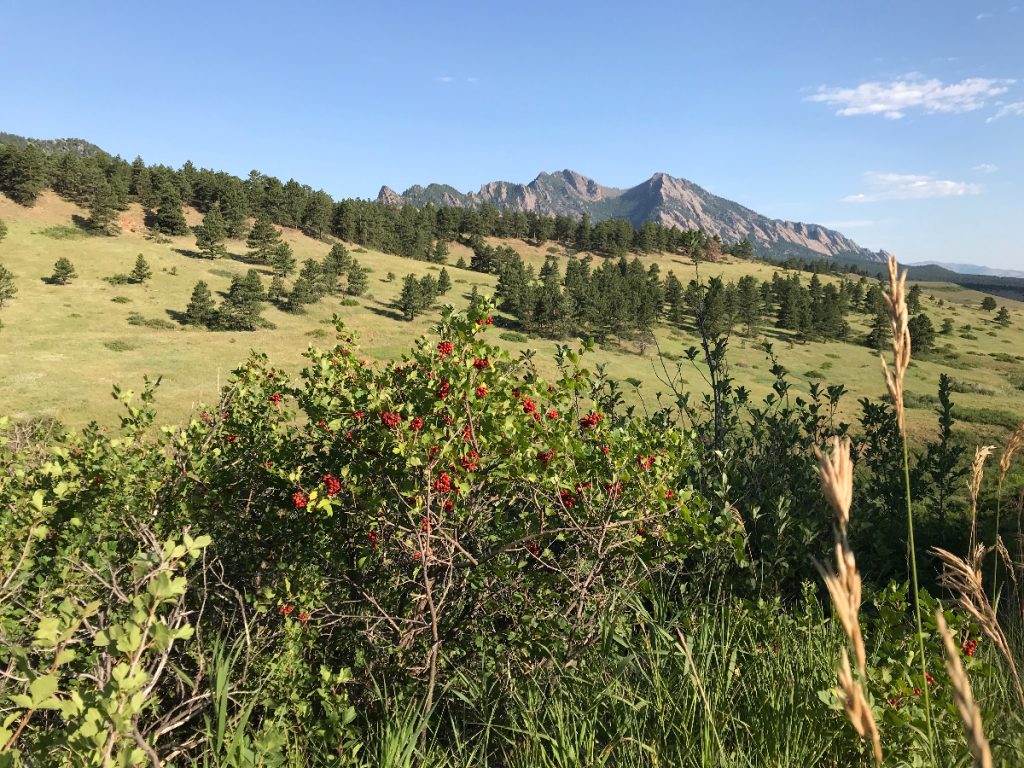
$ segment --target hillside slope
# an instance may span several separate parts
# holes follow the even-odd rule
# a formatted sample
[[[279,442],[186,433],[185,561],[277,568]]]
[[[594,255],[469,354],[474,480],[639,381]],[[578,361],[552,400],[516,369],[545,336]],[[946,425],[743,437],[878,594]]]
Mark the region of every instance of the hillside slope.
[[[775,258],[848,258],[875,263],[883,262],[888,254],[864,248],[837,231],[818,225],[769,218],[737,203],[715,195],[690,181],[657,172],[649,179],[629,189],[607,187],[574,171],[567,169],[556,173],[542,173],[526,185],[501,181],[485,184],[476,192],[462,193],[448,185],[413,186],[400,195],[385,185],[380,191],[377,201],[394,205],[479,207],[487,203],[499,209],[551,215],[590,216],[596,221],[614,218],[628,219],[636,226],[652,221],[682,229],[701,229],[720,236],[727,244],[749,239],[758,255]]]

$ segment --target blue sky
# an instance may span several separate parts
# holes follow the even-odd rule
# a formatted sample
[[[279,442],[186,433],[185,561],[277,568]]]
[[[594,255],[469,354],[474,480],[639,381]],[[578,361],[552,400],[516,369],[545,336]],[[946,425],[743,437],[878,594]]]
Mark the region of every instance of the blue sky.
[[[4,72],[0,130],[38,137],[82,136],[115,153],[178,166],[186,160],[245,176],[251,168],[324,188],[335,196],[374,197],[382,183],[401,190],[414,183],[445,182],[467,191],[493,179],[528,182],[540,171],[571,168],[611,186],[630,186],[660,171],[683,177],[768,215],[834,226],[866,246],[891,250],[904,260],[961,261],[1024,269],[1020,233],[1024,212],[1024,0],[917,2],[669,2],[632,4],[603,2],[295,3],[85,3],[0,0],[0,71]]]

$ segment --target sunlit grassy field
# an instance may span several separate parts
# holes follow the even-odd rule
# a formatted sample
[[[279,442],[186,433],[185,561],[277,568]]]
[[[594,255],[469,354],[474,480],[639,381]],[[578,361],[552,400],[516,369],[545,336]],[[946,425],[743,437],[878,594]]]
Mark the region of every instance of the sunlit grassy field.
[[[265,352],[278,364],[297,372],[308,344],[330,344],[334,333],[329,319],[336,313],[358,333],[366,356],[385,360],[402,354],[413,338],[430,330],[437,310],[408,323],[391,307],[405,275],[439,270],[435,265],[350,246],[358,260],[372,269],[369,291],[353,306],[344,306],[338,297],[330,297],[295,316],[269,306],[264,314],[277,328],[250,333],[211,332],[182,327],[173,318],[187,306],[194,283],[205,279],[215,293],[226,290],[232,274],[246,271],[244,242],[229,241],[230,258],[212,261],[194,257],[194,238],[181,236],[162,243],[147,238],[137,205],[123,217],[120,237],[93,237],[75,226],[74,219],[87,213],[47,192],[33,208],[25,209],[0,196],[0,216],[10,231],[0,246],[0,261],[17,275],[18,296],[0,311],[0,386],[8,414],[18,417],[54,416],[71,425],[110,420],[120,408],[109,395],[114,383],[138,390],[144,375],[163,377],[157,402],[161,421],[175,421],[200,402],[211,402],[231,369],[253,349]],[[1010,311],[1013,323],[1005,329],[991,322],[992,314],[980,310],[982,294],[945,284],[925,284],[923,307],[938,330],[948,316],[959,330],[936,339],[947,355],[915,361],[907,378],[911,401],[910,427],[920,435],[935,428],[927,396],[934,395],[940,372],[947,371],[957,380],[955,400],[977,440],[1000,437],[1008,425],[1024,417],[1024,303],[999,299]],[[850,343],[795,343],[768,326],[764,333],[801,390],[812,379],[844,384],[849,390],[843,415],[854,416],[857,398],[884,394],[876,352]],[[595,350],[591,365],[604,364],[611,378],[640,385],[627,396],[653,403],[655,394],[666,389],[657,379],[661,364],[653,347],[642,355],[628,343]],[[732,339],[730,356],[734,378],[760,398],[770,391],[772,376],[760,340],[736,336]],[[492,293],[497,278],[453,267],[460,254],[469,260],[469,250],[456,244],[447,265],[454,287],[442,301],[464,308],[474,284],[482,294]],[[556,342],[539,339],[521,343],[500,339],[511,324],[499,316],[492,338],[516,355],[528,347],[536,350],[540,368],[550,370]],[[749,273],[768,280],[777,268],[754,261],[699,265],[702,279],[718,274],[731,281]],[[663,326],[656,336],[670,368],[697,339],[686,332]],[[146,284],[111,285],[103,278],[130,271],[138,253],[144,254],[155,274]],[[323,257],[331,246],[293,231],[284,232],[298,260]],[[695,266],[680,257],[661,254],[642,258],[687,281],[695,276]],[[79,277],[65,287],[44,282],[56,259],[63,256],[73,261]],[[536,247],[517,241],[509,243],[538,268],[552,245]],[[700,369],[687,367],[686,382],[694,391],[704,387]],[[169,324],[165,328],[128,324],[131,313]],[[856,337],[867,334],[866,316],[850,314]],[[969,324],[974,339],[961,338],[959,328]],[[190,225],[201,217],[188,211]]]

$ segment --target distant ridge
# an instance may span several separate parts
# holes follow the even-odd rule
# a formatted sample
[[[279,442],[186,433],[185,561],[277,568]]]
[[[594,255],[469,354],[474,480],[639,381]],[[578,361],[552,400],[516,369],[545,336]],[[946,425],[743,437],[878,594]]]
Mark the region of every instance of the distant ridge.
[[[4,132],[0,132],[0,144],[8,144],[20,147],[33,144],[46,154],[71,154],[79,156],[89,156],[103,151],[100,147],[85,140],[76,138],[54,139],[34,139]]]
[[[982,265],[961,263],[950,263],[942,262],[928,261],[926,262],[918,262],[907,266],[930,266],[941,267],[955,273],[965,275],[973,275],[997,277],[1024,278],[1024,271],[1008,269],[993,268]]]
[[[567,168],[557,173],[541,173],[528,185],[499,181],[484,184],[478,192],[463,193],[450,186],[440,184],[416,185],[399,194],[387,186],[381,187],[378,202],[393,205],[410,204],[419,208],[427,205],[477,208],[487,203],[499,209],[551,215],[589,216],[596,221],[614,218],[628,219],[636,226],[651,221],[684,229],[701,229],[720,236],[725,243],[734,243],[748,238],[759,256],[776,259],[786,257],[844,259],[860,262],[883,262],[889,254],[864,248],[837,231],[818,225],[769,218],[737,203],[717,196],[690,181],[657,172],[647,180],[629,189],[608,187]]]

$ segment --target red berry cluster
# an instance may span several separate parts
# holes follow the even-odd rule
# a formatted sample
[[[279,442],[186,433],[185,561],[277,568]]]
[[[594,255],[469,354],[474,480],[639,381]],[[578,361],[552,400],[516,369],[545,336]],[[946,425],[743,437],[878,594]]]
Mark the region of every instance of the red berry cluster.
[[[372,548],[378,548],[378,535],[375,530],[371,530],[368,534],[368,540]]]
[[[442,360],[453,352],[454,349],[453,342],[445,340],[439,342],[437,346],[439,356]]]
[[[490,361],[487,357],[481,358],[475,357],[473,363],[474,367],[479,370],[486,368],[490,365]]]
[[[528,414],[535,413],[537,409],[536,403],[529,397],[524,396],[521,402],[524,413]]]
[[[436,445],[432,445],[428,450],[428,459],[432,460],[436,457],[440,450],[440,446]]]
[[[281,397],[280,393],[274,392],[268,399],[278,408],[280,403]]]
[[[305,624],[309,619],[309,614],[305,611],[297,613],[297,618],[301,623]]]
[[[548,450],[539,452],[537,456],[540,461],[546,465],[551,461],[555,454],[554,450]]]
[[[451,478],[447,472],[442,472],[440,476],[435,480],[433,485],[435,490],[439,493],[447,493],[451,491],[453,486]]]
[[[976,654],[978,645],[978,641],[971,639],[962,643],[962,650],[965,655],[972,657]]]
[[[546,415],[549,420],[557,420],[559,417],[559,413],[556,409],[552,408],[547,411]]]
[[[226,437],[227,442],[231,443],[235,443],[237,440],[237,436],[233,434],[228,434]]]
[[[594,411],[579,420],[580,426],[586,429],[592,429],[602,422],[603,416],[595,411]]]
[[[414,431],[420,431],[424,425],[424,420],[420,417],[414,417],[409,424],[409,428]]]
[[[382,412],[380,416],[382,422],[389,428],[395,428],[400,424],[403,418],[401,414],[392,412]]]
[[[341,490],[341,484],[338,478],[332,474],[328,473],[324,475],[323,480],[325,487],[328,496],[334,496]]]
[[[294,606],[290,605],[284,605],[279,609],[279,613],[286,616],[290,614],[294,611]]]
[[[437,391],[437,397],[440,399],[444,399],[448,396],[450,388],[450,383],[446,380],[442,380],[441,385]]]
[[[486,385],[479,385],[476,389],[476,398],[482,398],[486,397],[488,391]]]
[[[308,498],[304,492],[300,491],[296,491],[292,496],[292,500],[294,505],[297,509],[301,509],[306,507],[308,502]]]
[[[606,484],[605,489],[608,494],[611,498],[617,498],[620,493],[622,489],[621,482],[612,483]]]
[[[560,492],[560,500],[565,507],[571,509],[575,504],[577,500],[573,492],[567,489],[562,489]]]
[[[354,417],[356,421],[361,421],[364,415],[364,411],[354,411],[353,413],[353,417]]]
[[[431,530],[432,526],[430,522],[426,516],[421,518],[421,532],[428,532]]]
[[[656,458],[652,455],[645,456],[641,455],[636,458],[638,463],[643,469],[648,470],[653,466],[655,459]]]
[[[475,471],[478,467],[476,460],[478,457],[477,451],[471,450],[467,455],[462,457],[460,461],[462,467],[468,471]]]
[[[539,557],[540,551],[539,545],[535,542],[531,542],[528,547],[531,554],[535,557]]]

